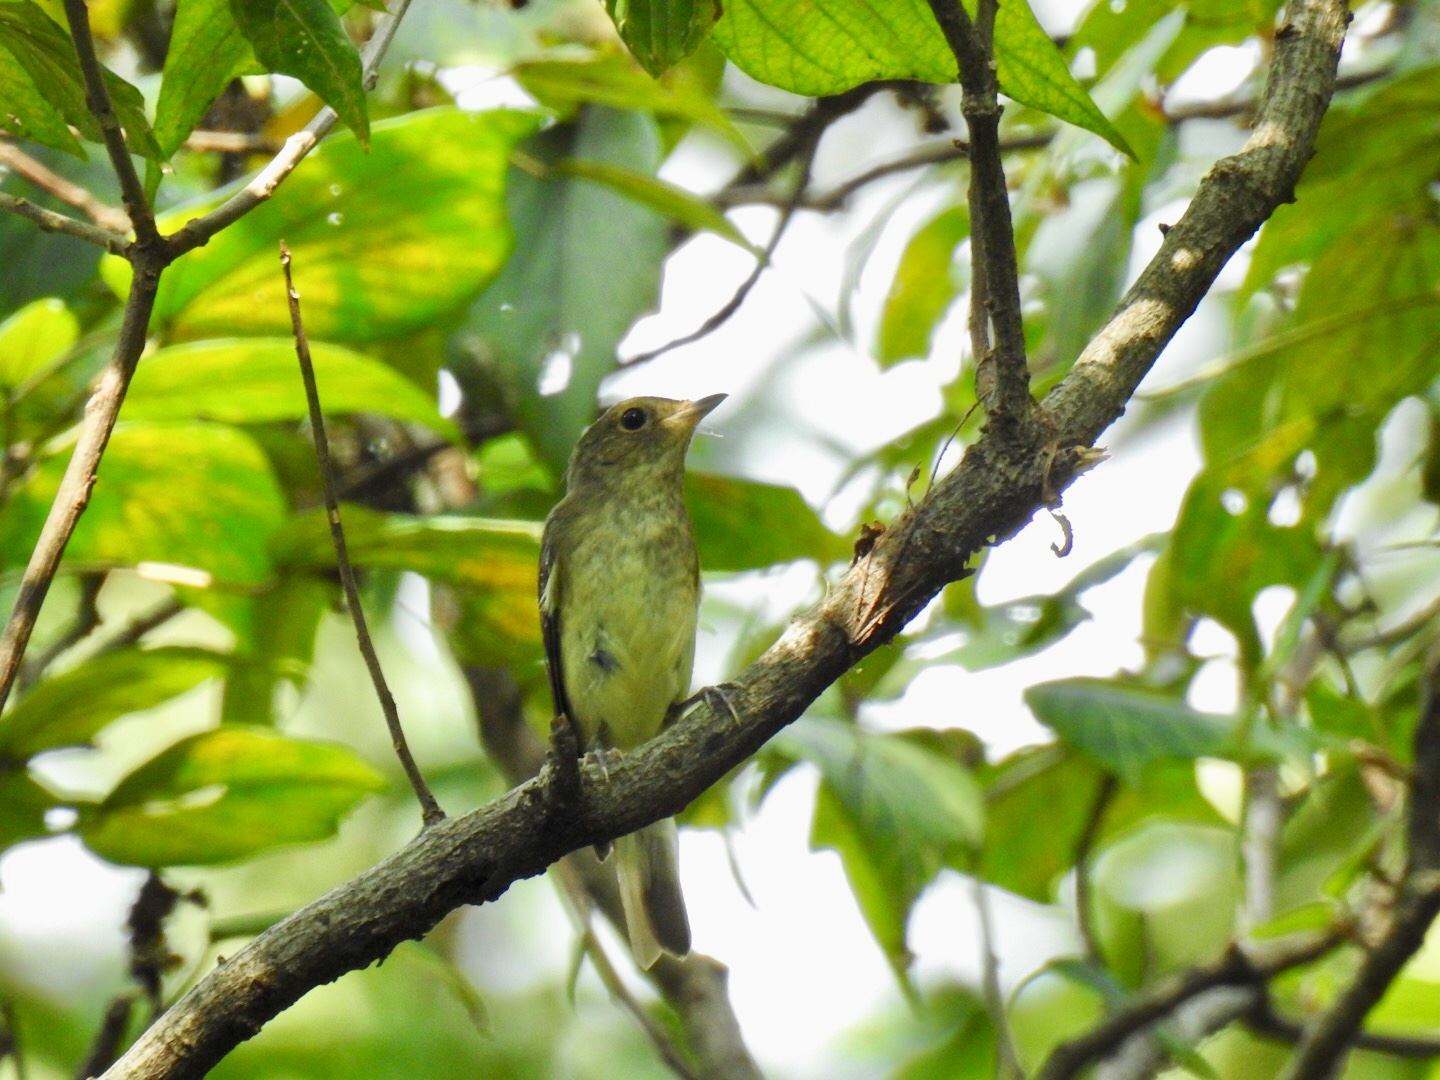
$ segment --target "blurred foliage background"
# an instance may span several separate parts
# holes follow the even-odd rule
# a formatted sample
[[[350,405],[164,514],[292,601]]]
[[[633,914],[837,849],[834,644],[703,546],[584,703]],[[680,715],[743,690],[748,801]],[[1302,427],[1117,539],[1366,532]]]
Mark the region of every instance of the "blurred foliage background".
[[[221,202],[327,102],[344,122],[264,204],[165,271],[141,365],[0,729],[0,1077],[81,1076],[116,1001],[129,1035],[237,942],[405,843],[418,822],[342,616],[275,248],[289,243],[339,467],[351,551],[416,755],[448,811],[473,809],[517,778],[495,742],[515,723],[543,735],[550,717],[533,600],[538,534],[575,439],[603,397],[733,393],[695,448],[689,494],[709,588],[700,669],[713,682],[757,655],[847,561],[860,523],[890,519],[974,436],[972,371],[960,361],[969,277],[966,178],[952,59],[924,4],[736,0],[721,6],[426,0],[409,12],[368,96],[356,51],[379,16],[369,5],[295,3],[296,26],[251,0],[95,0],[89,16],[165,233]],[[772,1076],[968,1078],[1025,1070],[1163,977],[1219,956],[1228,944],[1376,919],[1404,862],[1404,815],[1426,659],[1440,621],[1440,352],[1440,63],[1440,4],[1419,0],[1358,6],[1336,98],[1301,186],[1225,276],[1112,435],[1108,461],[1069,496],[1076,549],[1061,563],[1034,536],[997,551],[687,816],[686,856],[764,888],[736,841],[768,813],[802,817],[827,885],[811,902],[870,1013],[844,1029],[796,999],[751,1047]],[[1062,377],[1215,157],[1238,148],[1267,67],[1278,5],[1270,0],[1102,1],[1092,6],[1001,4],[996,47],[1034,390]],[[216,1077],[638,1077],[670,1074],[590,971],[546,883],[528,882],[486,912],[459,912],[426,941],[315,992],[226,1059]],[[113,350],[130,271],[125,259],[0,214],[0,594],[8,607],[68,460],[87,390]],[[121,200],[86,111],[59,3],[4,0],[0,24],[0,190],[105,224]],[[1355,973],[1361,946],[1349,945],[1276,978],[1226,1013],[1173,1022],[1141,1076],[1164,1067],[1246,1080],[1276,1075],[1297,1025],[1324,1008]],[[1440,959],[1425,949],[1393,984],[1369,1026],[1392,1038],[1352,1057],[1347,1078],[1440,1077]],[[765,1022],[746,985],[805,985],[781,950],[748,966],[724,951],[725,906],[695,900],[699,945],[736,966],[735,1007],[747,1033]],[[670,1027],[669,1005],[633,978],[635,994]],[[926,899],[948,905],[922,935],[912,917]]]

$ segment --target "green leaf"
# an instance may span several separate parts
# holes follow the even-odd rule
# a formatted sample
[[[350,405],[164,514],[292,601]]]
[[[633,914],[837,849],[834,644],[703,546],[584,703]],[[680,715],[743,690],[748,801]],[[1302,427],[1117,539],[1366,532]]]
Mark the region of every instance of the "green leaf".
[[[1055,745],[1021,749],[993,766],[985,777],[987,842],[982,850],[978,869],[984,880],[1041,903],[1053,903],[1059,884],[1074,866],[1077,850],[1107,771],[1087,755]],[[1206,825],[1223,825],[1223,820],[1198,789],[1193,763],[1182,761],[1150,764],[1136,782],[1115,785],[1091,842],[1095,847],[1145,821],[1157,818]],[[1049,828],[1035,828],[1037,821],[1050,822]]]
[[[517,235],[516,251],[498,277],[473,306],[465,329],[481,339],[514,397],[521,425],[543,457],[561,472],[581,430],[594,419],[599,384],[614,368],[617,348],[636,320],[658,302],[661,260],[670,248],[667,224],[660,216],[603,186],[554,173],[561,159],[577,158],[653,173],[660,161],[660,144],[653,119],[640,113],[594,108],[578,113],[575,122],[548,129],[526,145],[525,154],[546,166],[541,177],[516,169],[510,179],[506,205]],[[558,378],[569,372],[561,390],[541,394],[541,377]],[[463,387],[474,376],[458,357],[455,372]]]
[[[1215,46],[1237,45],[1248,39],[1272,34],[1280,0],[1201,0],[1185,4],[1183,29],[1168,46],[1164,54],[1151,65],[1154,76],[1163,86],[1173,83],[1199,56]],[[1068,47],[1072,55],[1082,49],[1093,50],[1098,71],[1104,75],[1125,52],[1144,40],[1155,26],[1178,10],[1172,0],[1128,0],[1124,3],[1098,3],[1089,6]]]
[[[925,0],[891,0],[873,5],[847,3],[843,0],[730,0],[714,30],[714,40],[738,68],[762,82],[805,96],[829,96],[878,79],[912,79],[941,84],[957,82],[956,62]],[[995,53],[1000,90],[1018,101],[1097,134],[1126,154],[1130,153],[1124,140],[1071,75],[1064,59],[1023,0],[998,6],[995,28]]]
[[[276,246],[284,238],[294,253],[294,274],[310,339],[357,344],[414,332],[462,308],[493,278],[508,257],[513,237],[503,208],[506,171],[512,147],[541,122],[537,115],[500,110],[474,114],[448,108],[423,111],[376,125],[368,155],[347,135],[324,142],[267,202],[170,267],[162,279],[155,306],[155,321],[172,340],[242,334],[290,335],[291,327]],[[201,202],[162,214],[161,231],[170,232],[234,194],[233,186]],[[124,295],[131,276],[125,260],[107,256],[101,273],[117,295]]]
[[[937,324],[959,294],[960,288],[954,263],[956,249],[969,234],[969,213],[965,206],[951,206],[941,211],[915,233],[904,249],[881,314],[876,358],[884,368],[903,360],[927,357]]]
[[[370,133],[361,59],[355,46],[350,40],[328,0],[229,0],[235,24],[253,49],[257,60],[270,71],[295,77],[331,107],[357,138],[362,147],[369,144]]]
[[[102,654],[39,683],[0,719],[0,758],[18,762],[50,749],[89,745],[96,734],[117,718],[156,707],[192,689],[208,679],[224,677],[231,661],[222,655],[196,648],[171,647],[143,649],[133,647]]]
[[[605,0],[605,5],[622,39],[646,71],[657,77],[693,51],[704,39],[720,14],[720,0]]]
[[[848,556],[846,540],[830,531],[794,488],[729,477],[691,472],[686,475],[687,504],[694,524],[702,569],[715,572],[754,569],[806,558],[825,564]]]
[[[101,567],[161,564],[199,570],[223,585],[256,586],[271,574],[266,545],[270,533],[284,521],[285,503],[265,457],[252,440],[236,429],[204,423],[120,423],[111,438],[88,508],[65,551],[68,565]],[[71,454],[67,444],[43,461],[22,486],[13,491],[0,522],[0,565],[19,566],[36,541]]]
[[[308,409],[293,341],[287,339],[241,338],[204,341],[162,349],[143,360],[137,369],[125,406],[128,419],[159,420],[197,418],[239,424],[307,418]],[[315,342],[310,347],[321,404],[326,414],[371,413],[422,425],[455,441],[461,439],[453,424],[440,415],[434,399],[387,366],[367,356],[339,346]]]
[[[556,168],[562,174],[584,178],[603,184],[615,191],[694,231],[709,231],[759,257],[763,252],[746,239],[724,214],[707,201],[677,186],[636,170],[604,162],[565,159]]]
[[[1258,727],[1253,731],[1249,750],[1242,745],[1243,725],[1238,718],[1201,713],[1175,698],[1110,680],[1075,678],[1035,685],[1026,690],[1025,699],[1035,716],[1069,745],[1079,749],[1128,782],[1138,782],[1146,769],[1155,763],[1204,757],[1263,759],[1275,744],[1262,737]]]
[[[47,298],[34,301],[14,313],[0,325],[0,391],[12,391],[28,380],[42,373],[71,349],[79,339],[79,322],[62,300]]]
[[[269,725],[275,721],[275,692],[283,680],[302,687],[312,660],[321,619],[335,604],[336,587],[331,580],[317,577],[284,576],[273,586],[247,602],[243,624],[237,629],[236,655],[246,661],[236,664],[226,680],[221,708],[221,722]]]
[[[515,78],[530,95],[565,118],[571,119],[582,104],[603,105],[617,110],[647,112],[658,118],[702,124],[724,137],[748,157],[754,155],[750,143],[710,95],[688,82],[660,82],[637,70],[625,56],[603,54],[582,62],[549,60],[519,64],[514,70]]]
[[[462,623],[471,655],[531,658],[540,640],[536,590],[541,524],[454,516],[425,518],[383,514],[347,504],[340,509],[349,553],[355,565],[363,568],[410,571],[458,589],[453,616]],[[334,566],[334,556],[325,515],[317,512],[296,518],[271,545],[277,562],[285,568],[330,573]]]
[[[238,860],[280,845],[313,841],[333,835],[340,821],[362,798],[385,789],[385,779],[371,766],[343,745],[283,736],[265,729],[230,726],[185,738],[127,776],[102,803],[84,815],[76,831],[93,851],[112,862],[141,866],[208,865]]]
[[[232,15],[230,0],[178,0],[156,111],[155,136],[166,158],[176,151],[232,79],[258,68],[255,56]]]
[[[0,768],[0,853],[17,843],[46,836],[50,831],[46,823],[46,813],[63,803],[33,779],[23,768]]]
[[[816,764],[823,776],[812,831],[812,847],[835,849],[840,855],[853,890],[871,930],[899,977],[903,977],[911,959],[905,944],[905,925],[913,902],[943,867],[967,866],[984,833],[984,812],[982,794],[969,769],[951,756],[935,751],[932,731],[876,735],[842,723],[806,717],[786,730],[773,743],[779,757]]]
[[[102,142],[101,128],[86,104],[86,88],[68,34],[34,3],[26,1],[0,3],[0,61],[8,54],[10,62],[0,62],[0,104],[5,106],[0,122],[5,129],[54,147],[84,156],[73,137],[57,138],[54,123],[57,115],[91,141]],[[144,100],[138,89],[105,68],[101,74],[131,150],[155,161],[161,157],[144,110]],[[36,110],[36,91],[49,106]],[[29,111],[13,113],[16,108]]]

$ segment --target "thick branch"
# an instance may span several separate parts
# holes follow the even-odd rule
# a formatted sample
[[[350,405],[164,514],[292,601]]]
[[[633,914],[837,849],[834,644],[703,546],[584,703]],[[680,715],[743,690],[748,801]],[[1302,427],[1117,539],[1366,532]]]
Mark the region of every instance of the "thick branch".
[[[963,575],[974,552],[1013,535],[1072,480],[1083,459],[1072,448],[1088,446],[1117,417],[1169,338],[1198,303],[1222,265],[1276,205],[1290,197],[1331,92],[1347,15],[1342,0],[1292,0],[1254,135],[1241,152],[1212,168],[1187,212],[1105,330],[1044,404],[1056,441],[1034,442],[984,435],[924,502],[899,518],[863,559],[832,587],[820,607],[796,619],[779,641],[737,678],[725,696],[740,717],[716,716],[708,704],[608,770],[607,782],[588,776],[581,805],[559,814],[535,780],[468,816],[438,824],[394,855],[271,928],[203,980],[152,1027],[108,1074],[109,1080],[198,1076],[312,987],[385,957],[400,941],[422,935],[455,906],[495,899],[515,880],[536,874],[570,851],[616,838],[679,811],[793,720],[850,666],[895,635],[945,585]]]

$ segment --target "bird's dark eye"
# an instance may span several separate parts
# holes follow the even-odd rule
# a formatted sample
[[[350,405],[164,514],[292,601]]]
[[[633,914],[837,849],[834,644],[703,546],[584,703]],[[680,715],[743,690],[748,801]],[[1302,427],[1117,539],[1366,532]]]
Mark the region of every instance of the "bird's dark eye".
[[[620,420],[621,426],[628,431],[637,431],[646,424],[647,414],[643,409],[637,407],[628,409],[621,415]]]

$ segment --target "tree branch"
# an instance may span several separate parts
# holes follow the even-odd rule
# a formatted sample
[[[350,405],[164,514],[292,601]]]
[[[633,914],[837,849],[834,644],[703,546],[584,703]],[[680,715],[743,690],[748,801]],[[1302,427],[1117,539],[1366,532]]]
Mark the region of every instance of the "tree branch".
[[[1255,132],[1240,153],[1217,164],[1105,329],[1043,404],[1050,436],[1022,441],[986,432],[920,504],[902,514],[813,610],[795,619],[777,642],[726,687],[735,716],[717,716],[708,703],[612,767],[603,783],[588,769],[579,803],[569,807],[549,801],[543,775],[468,815],[437,824],[390,857],[275,925],[202,980],[144,1035],[107,1075],[108,1080],[197,1077],[311,988],[384,957],[401,941],[424,934],[455,906],[492,900],[519,878],[533,876],[570,851],[614,839],[681,810],[793,720],[849,667],[890,639],[945,585],[963,575],[974,552],[1013,535],[1070,483],[1087,458],[1083,451],[1122,413],[1136,386],[1234,251],[1293,190],[1331,93],[1347,16],[1343,0],[1290,0]]]
[[[8,139],[0,138],[0,164],[37,187],[84,214],[104,230],[123,236],[130,231],[131,225],[127,214],[98,198],[86,188],[60,175],[21,150]]]
[[[136,170],[103,78],[103,69],[97,57],[89,23],[86,0],[64,0],[64,9],[86,90],[86,106],[98,122],[111,164],[119,181],[124,204],[139,244],[148,246],[159,239],[152,210]]]
[[[1165,1018],[1184,1003],[1219,986],[1261,985],[1277,974],[1312,961],[1332,950],[1344,939],[1340,931],[1300,936],[1262,948],[1233,945],[1216,961],[1197,966],[1161,981],[1158,985],[1078,1037],[1056,1046],[1032,1080],[1068,1080],[1093,1062],[1119,1048],[1131,1036]]]
[[[994,0],[980,0],[975,21],[958,0],[929,0],[929,5],[956,60],[962,90],[962,111],[967,125],[971,171],[969,194],[972,258],[970,332],[976,371],[976,394],[991,422],[1004,418],[1019,422],[1028,418],[1035,407],[1029,392],[1017,262],[1008,190],[1004,174],[999,133],[1000,108],[993,52]]]
[[[1414,770],[1407,824],[1409,845],[1408,862],[1388,928],[1369,951],[1356,974],[1329,1008],[1306,1027],[1298,1047],[1279,1080],[1325,1080],[1337,1074],[1359,1035],[1364,1018],[1384,994],[1404,966],[1423,944],[1428,930],[1440,911],[1440,647],[1432,651],[1424,677],[1419,719],[1414,737]]]
[[[74,219],[64,214],[41,207],[21,197],[0,192],[0,208],[29,220],[44,231],[70,236],[101,247],[111,254],[124,255],[130,244],[129,238],[121,234]]]

